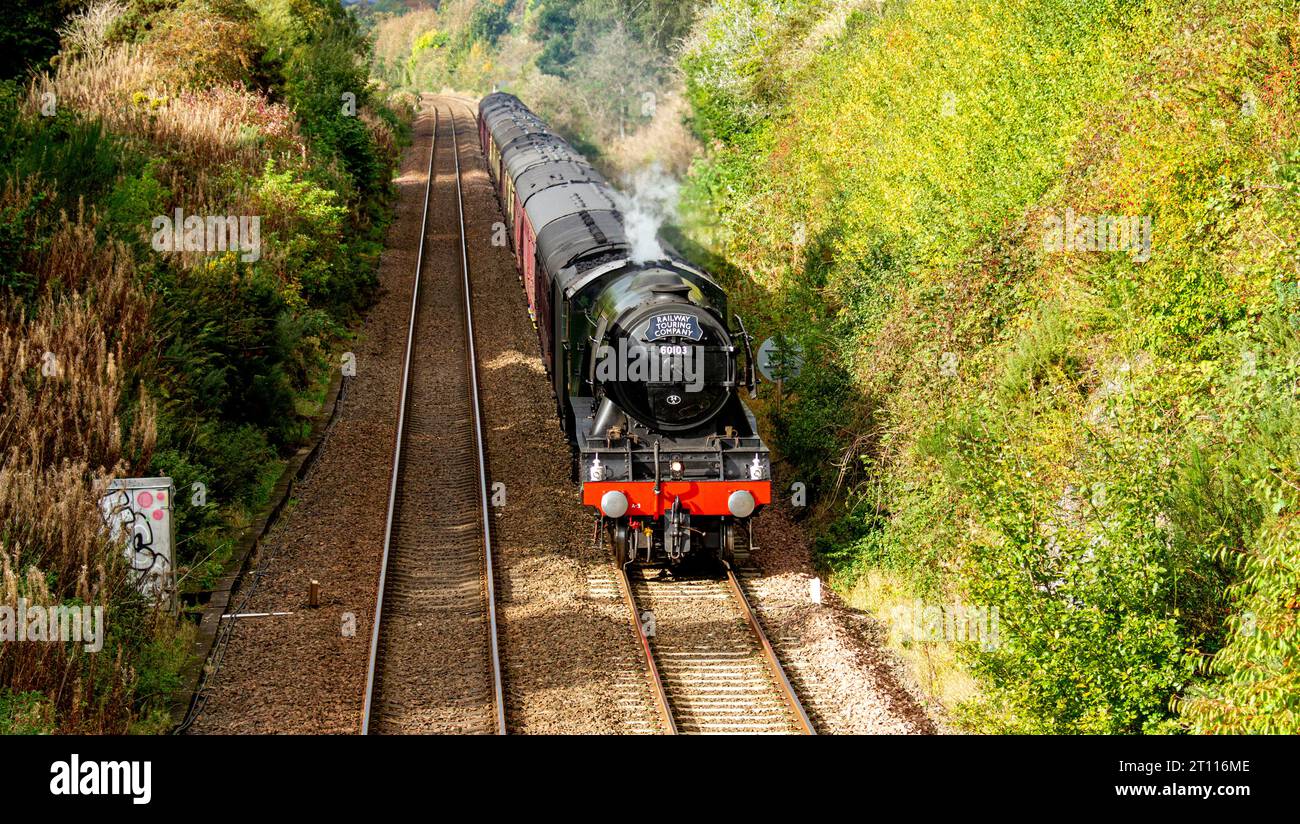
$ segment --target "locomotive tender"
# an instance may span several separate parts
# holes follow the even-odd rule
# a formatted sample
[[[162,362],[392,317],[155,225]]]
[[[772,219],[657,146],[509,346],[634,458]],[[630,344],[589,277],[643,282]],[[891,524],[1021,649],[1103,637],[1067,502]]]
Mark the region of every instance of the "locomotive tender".
[[[481,100],[478,117],[479,136],[506,219],[517,264],[553,388],[561,425],[572,446],[575,479],[581,482],[583,503],[596,509],[620,564],[682,561],[708,555],[731,561],[751,545],[752,516],[771,499],[769,454],[739,393],[742,385],[754,392],[753,358],[749,337],[738,317],[734,333],[727,322],[727,295],[708,275],[668,251],[661,260],[635,261],[616,194],[603,177],[571,146],[512,95],[497,92]]]

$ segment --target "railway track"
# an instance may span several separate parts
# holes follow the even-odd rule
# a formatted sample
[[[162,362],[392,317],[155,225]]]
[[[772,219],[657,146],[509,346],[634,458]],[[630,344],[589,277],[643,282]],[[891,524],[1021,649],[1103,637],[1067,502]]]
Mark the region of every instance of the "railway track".
[[[491,527],[461,180],[459,139],[467,127],[457,125],[455,112],[436,109],[406,347],[379,585],[369,656],[361,733],[506,733],[506,726],[497,625]],[[430,213],[447,226],[430,227]]]
[[[669,733],[704,734],[815,734],[815,730],[782,667],[732,567],[725,568],[725,577],[672,577],[653,568],[638,567],[618,570],[619,584],[638,634],[664,731]]]

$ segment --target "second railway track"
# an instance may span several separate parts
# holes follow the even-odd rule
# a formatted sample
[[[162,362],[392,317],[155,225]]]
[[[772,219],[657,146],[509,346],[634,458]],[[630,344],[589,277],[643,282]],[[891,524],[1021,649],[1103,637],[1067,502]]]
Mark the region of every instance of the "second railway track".
[[[435,110],[428,178],[408,336],[379,587],[372,634],[362,722],[362,733],[504,733],[506,729],[497,628],[492,544],[482,423],[479,402],[459,152],[459,137],[474,133],[472,126],[457,123],[454,109]]]

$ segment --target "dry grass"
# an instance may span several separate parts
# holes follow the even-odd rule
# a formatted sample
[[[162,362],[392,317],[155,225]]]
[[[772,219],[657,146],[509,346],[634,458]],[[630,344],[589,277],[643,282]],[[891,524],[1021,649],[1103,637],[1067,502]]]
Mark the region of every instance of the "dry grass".
[[[98,506],[99,491],[107,478],[147,464],[155,441],[153,404],[143,396],[134,411],[135,424],[125,438],[118,412],[123,403],[121,365],[147,343],[150,299],[136,289],[129,255],[122,248],[97,244],[92,225],[81,217],[63,219],[46,251],[23,262],[24,269],[37,275],[40,295],[34,313],[12,305],[0,312],[0,452],[0,570],[3,574],[2,604],[15,608],[20,596],[32,605],[72,603],[104,607],[111,621],[140,600],[130,589],[120,552],[108,546]],[[0,646],[0,681],[9,691],[42,693],[42,717],[56,719],[60,731],[125,732],[131,721],[135,674],[117,653],[89,654],[78,643],[5,643]],[[0,196],[0,208],[20,202],[31,192],[10,184]]]
[[[377,26],[375,49],[375,59],[380,65],[395,69],[406,65],[414,44],[419,37],[427,32],[439,30],[439,13],[433,9],[421,9],[404,14],[383,19]]]
[[[43,73],[32,80],[27,99],[27,114],[37,114],[44,93],[54,92],[59,107],[76,110],[88,117],[99,118],[110,131],[140,139],[169,154],[188,169],[236,165],[254,174],[260,170],[268,153],[301,161],[307,151],[291,111],[282,104],[270,103],[260,95],[232,85],[193,90],[185,87],[175,65],[138,46],[120,46],[85,58],[62,61],[53,74]]]
[[[106,620],[113,620],[124,595],[120,588],[125,579],[121,558],[104,544],[93,487],[86,479],[87,465],[67,463],[57,468],[7,467],[0,473],[0,525],[28,527],[22,539],[8,538],[0,545],[0,574],[3,578],[2,603],[14,607],[21,596],[30,605],[44,606],[72,601],[105,608]],[[131,702],[136,674],[122,661],[121,648],[89,654],[79,643],[5,643],[0,646],[0,681],[13,693],[39,692],[61,732],[116,733],[125,732],[133,716]],[[35,545],[47,556],[60,555],[54,562],[75,573],[57,588],[50,585],[51,571],[30,562]]]
[[[894,617],[900,614],[909,615],[917,603],[905,581],[895,579],[887,572],[874,570],[858,579],[849,589],[840,593],[851,607],[871,613],[889,629],[888,645],[905,664],[912,679],[936,710],[955,708],[975,700],[979,694],[978,686],[959,659],[956,649],[946,641],[913,638],[907,628],[893,625]]]
[[[121,149],[124,163],[103,162],[85,191],[110,191],[92,207],[77,205],[58,215],[47,204],[62,203],[54,189],[77,187],[83,182],[65,167],[21,181],[0,177],[0,213],[29,241],[13,263],[16,287],[0,308],[0,603],[102,605],[112,638],[101,653],[88,653],[78,644],[4,642],[0,649],[0,729],[96,733],[166,728],[156,699],[174,690],[186,633],[166,611],[157,613],[136,593],[120,546],[108,543],[98,503],[107,479],[147,474],[154,457],[158,412],[144,384],[167,386],[165,368],[171,326],[147,280],[150,266],[136,267],[138,250],[107,235],[138,231],[141,242],[152,234],[148,214],[180,207],[188,215],[260,215],[264,232],[288,232],[299,224],[320,227],[324,220],[303,201],[275,211],[264,201],[268,166],[300,179],[308,169],[343,180],[340,200],[352,196],[343,171],[309,150],[294,110],[244,86],[252,72],[252,17],[203,20],[199,3],[187,3],[139,44],[109,44],[105,37],[123,6],[118,2],[98,2],[69,21],[54,68],[31,79],[20,108],[25,128],[44,140],[43,124],[52,122],[50,142],[58,141],[58,128],[98,122],[107,136],[92,146],[97,160]],[[230,260],[195,251],[167,256],[164,265],[178,281],[223,275]],[[358,113],[386,158],[397,154],[398,138],[384,121],[363,107]],[[60,119],[43,119],[41,104],[53,93]],[[260,268],[274,273],[275,255],[296,253],[269,251]],[[322,265],[335,262],[324,254],[301,253]]]

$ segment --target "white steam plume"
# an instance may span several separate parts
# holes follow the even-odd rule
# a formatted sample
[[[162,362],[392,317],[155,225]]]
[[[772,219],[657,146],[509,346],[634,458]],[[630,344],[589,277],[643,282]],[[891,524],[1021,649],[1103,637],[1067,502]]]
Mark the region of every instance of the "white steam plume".
[[[656,163],[623,178],[623,191],[615,191],[619,206],[624,216],[624,228],[632,246],[631,259],[637,263],[665,258],[667,254],[658,237],[659,230],[666,220],[676,212],[680,187],[678,182],[664,172],[660,164]]]

